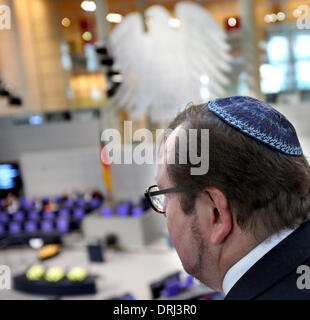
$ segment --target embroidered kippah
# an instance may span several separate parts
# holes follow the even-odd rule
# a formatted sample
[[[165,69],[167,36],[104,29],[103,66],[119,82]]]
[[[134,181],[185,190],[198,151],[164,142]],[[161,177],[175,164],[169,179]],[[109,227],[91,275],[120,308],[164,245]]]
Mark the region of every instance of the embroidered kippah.
[[[232,97],[213,99],[207,105],[207,109],[216,115],[226,123],[231,126],[237,129],[243,133],[268,146],[287,155],[296,156],[301,156],[303,152],[298,139],[294,126],[283,115],[268,104],[264,102],[254,98],[246,96],[232,96]]]

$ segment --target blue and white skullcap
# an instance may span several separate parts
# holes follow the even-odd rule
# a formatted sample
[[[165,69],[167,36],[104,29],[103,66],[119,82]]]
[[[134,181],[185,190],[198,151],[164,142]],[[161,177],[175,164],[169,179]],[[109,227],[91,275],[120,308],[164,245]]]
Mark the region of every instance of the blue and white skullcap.
[[[296,156],[301,156],[303,153],[294,127],[287,119],[287,118],[268,104],[264,102],[254,98],[246,96],[232,96],[232,97],[213,99],[207,105],[207,109],[209,110],[229,125],[237,129],[243,133],[266,145],[271,148],[281,152],[287,155]]]

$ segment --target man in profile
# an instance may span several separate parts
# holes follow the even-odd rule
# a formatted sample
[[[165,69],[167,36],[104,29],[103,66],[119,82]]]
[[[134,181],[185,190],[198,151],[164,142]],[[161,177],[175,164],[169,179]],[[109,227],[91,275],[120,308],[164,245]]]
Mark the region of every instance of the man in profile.
[[[214,290],[223,291],[227,299],[310,299],[310,291],[297,285],[300,275],[297,270],[300,265],[310,265],[310,224],[307,219],[310,208],[310,166],[303,153],[293,125],[280,113],[266,103],[250,97],[237,96],[213,100],[206,104],[192,105],[178,115],[169,126],[170,132],[165,141],[164,147],[167,153],[174,148],[178,151],[178,130],[198,129],[198,151],[199,149],[199,130],[209,128],[209,169],[206,174],[198,175],[191,174],[192,163],[178,164],[179,153],[175,153],[175,164],[158,164],[157,181],[159,192],[155,193],[155,197],[162,195],[162,209],[157,211],[166,215],[169,234],[186,271]]]

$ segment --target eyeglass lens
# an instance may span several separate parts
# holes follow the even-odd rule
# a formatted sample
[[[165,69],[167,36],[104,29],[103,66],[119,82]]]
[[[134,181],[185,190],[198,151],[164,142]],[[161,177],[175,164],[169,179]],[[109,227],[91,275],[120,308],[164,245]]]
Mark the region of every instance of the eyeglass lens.
[[[151,200],[156,209],[161,210],[159,211],[164,211],[165,195],[163,194],[159,195],[151,195]],[[150,193],[152,192],[159,191],[159,188],[157,186],[150,188]]]

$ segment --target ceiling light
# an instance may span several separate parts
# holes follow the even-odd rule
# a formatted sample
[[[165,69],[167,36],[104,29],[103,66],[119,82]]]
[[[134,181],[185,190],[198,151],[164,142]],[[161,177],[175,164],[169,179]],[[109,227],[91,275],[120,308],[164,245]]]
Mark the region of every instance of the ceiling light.
[[[71,24],[71,20],[68,18],[66,17],[62,19],[61,24],[65,27],[69,27]]]
[[[176,29],[180,28],[181,22],[180,24],[180,20],[177,18],[170,18],[168,21],[169,26],[172,28]]]
[[[278,12],[277,14],[277,18],[280,22],[281,21],[285,20],[286,16],[285,13],[281,12]]]
[[[107,14],[106,18],[108,22],[113,23],[120,23],[122,20],[122,15],[120,14],[114,13],[111,13]]]
[[[267,23],[271,23],[272,22],[271,15],[270,14],[266,14],[264,17],[264,21]]]
[[[86,41],[88,41],[92,40],[92,36],[91,32],[87,31],[82,34],[82,38]]]
[[[277,20],[277,15],[273,13],[273,14],[270,15],[271,22],[276,22]]]
[[[232,27],[236,26],[237,22],[236,18],[232,17],[231,16],[228,20],[228,24],[231,28]]]
[[[93,1],[83,1],[81,4],[81,8],[85,11],[90,12],[94,12],[96,9],[96,3]]]

